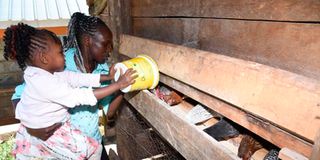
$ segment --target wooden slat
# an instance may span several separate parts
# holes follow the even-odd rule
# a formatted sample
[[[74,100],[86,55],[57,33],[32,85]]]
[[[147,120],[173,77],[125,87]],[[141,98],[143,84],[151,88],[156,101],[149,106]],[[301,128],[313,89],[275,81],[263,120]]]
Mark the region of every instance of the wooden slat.
[[[314,139],[316,133],[316,129],[320,124],[320,120],[316,118],[320,116],[320,86],[319,81],[267,66],[251,62],[220,55],[209,52],[198,50],[176,45],[126,35],[122,35],[120,41],[120,52],[130,57],[134,57],[140,54],[146,54],[153,58],[158,64],[160,71],[183,82],[195,87],[200,90],[224,100],[256,115],[264,118],[304,137],[310,141]]]
[[[198,129],[193,125],[189,123],[185,120],[181,119],[166,107],[170,107],[167,104],[156,97],[148,91],[145,90],[140,92],[132,97],[127,95],[126,98],[129,102],[146,120],[150,122],[155,129],[181,154],[187,159],[206,159],[211,160],[218,159],[216,160],[226,159],[224,160],[233,159],[239,159],[234,153],[228,150],[223,147],[215,140],[204,132]]]
[[[12,61],[1,61],[0,64],[0,68],[1,66],[0,70],[0,74],[3,73],[17,72],[20,71],[21,73],[21,70],[16,62]]]
[[[133,18],[133,35],[156,40],[182,45],[194,48],[198,48],[199,46],[198,42],[199,42],[200,19],[194,18]]]
[[[57,35],[67,35],[68,31],[67,26],[58,26],[56,27],[41,27],[41,29],[45,29],[53,32]]]
[[[279,158],[283,160],[307,160],[309,159],[299,154],[294,151],[287,148],[282,148],[279,153]]]
[[[246,128],[252,132],[255,133],[265,139],[274,144],[280,148],[284,148],[284,147],[292,149],[307,156],[310,156],[312,148],[312,145],[289,133],[277,127],[246,112],[238,108],[220,100],[201,91],[193,87],[172,78],[161,73],[160,80],[161,82],[169,86],[191,98],[205,105],[211,109],[230,119],[236,123]]]
[[[21,84],[23,81],[23,72],[19,71],[21,72],[16,72],[4,73],[0,73],[0,88],[6,88],[16,86],[17,84]]]
[[[223,0],[225,1],[217,0],[177,0],[173,1],[169,0],[132,0],[132,15],[136,17],[172,16],[204,17],[217,18],[224,18],[247,19],[266,20],[289,21],[320,21],[320,1],[316,0],[277,0],[264,1],[248,0]]]
[[[199,48],[203,50],[213,51],[213,52],[256,62],[276,67],[320,80],[320,53],[319,55],[320,47],[320,24],[298,24],[286,23],[264,22],[232,21],[234,20],[201,20],[199,35]]]
[[[0,126],[6,125],[19,123],[20,121],[16,119],[13,117],[7,117],[5,118],[1,118],[0,121]]]
[[[121,23],[120,25],[121,29],[121,33],[128,34],[132,33],[132,19],[131,12],[132,14],[131,9],[131,1],[133,0],[120,0],[121,6],[120,10],[121,14],[120,19],[121,17]]]
[[[316,137],[314,141],[314,144],[312,154],[310,159],[313,160],[319,160],[320,158],[320,129],[319,129]]]
[[[132,16],[135,17],[143,17],[164,16],[199,16],[199,12],[200,6],[199,0],[178,0],[174,1],[166,0],[159,1],[155,0],[132,0]]]
[[[0,95],[1,97],[12,96],[13,92],[14,94],[15,88],[14,86],[10,86],[12,87],[2,88],[0,90]]]
[[[59,26],[55,27],[41,27],[38,29],[46,29],[53,32],[58,35],[67,35],[67,26]],[[2,40],[4,35],[5,29],[0,29],[0,40]]]
[[[287,23],[271,22],[249,21],[228,20],[184,18],[133,18],[133,35],[176,44],[213,52],[234,57],[257,62],[290,71],[299,74],[320,80],[320,54],[318,54],[320,47],[320,24],[307,24]]]

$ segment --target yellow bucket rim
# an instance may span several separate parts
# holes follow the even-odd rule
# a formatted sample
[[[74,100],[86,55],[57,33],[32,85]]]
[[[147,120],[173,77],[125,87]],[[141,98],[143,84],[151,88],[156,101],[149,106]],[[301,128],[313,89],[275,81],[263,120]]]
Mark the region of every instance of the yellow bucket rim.
[[[158,67],[156,62],[150,57],[146,55],[140,54],[142,55],[138,55],[137,57],[145,59],[151,66],[154,76],[154,78],[152,86],[147,89],[154,89],[158,84],[160,76]],[[121,69],[125,73],[128,68],[128,67],[122,63],[117,63],[115,66],[115,68],[117,71],[115,75],[114,80],[117,81],[120,76],[120,71],[117,69]],[[132,86],[133,85],[129,85],[129,86],[120,90],[125,93],[126,93],[130,91]]]
[[[146,55],[143,54],[136,56],[144,59],[148,61],[151,65],[154,76],[154,80],[152,86],[148,89],[154,89],[158,84],[160,76],[158,67],[156,62],[150,57]]]

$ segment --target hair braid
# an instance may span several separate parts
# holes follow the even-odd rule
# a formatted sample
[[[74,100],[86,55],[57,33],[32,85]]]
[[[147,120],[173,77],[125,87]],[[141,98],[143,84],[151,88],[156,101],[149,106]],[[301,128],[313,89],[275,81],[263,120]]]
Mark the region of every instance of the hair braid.
[[[88,34],[91,36],[93,36],[99,26],[103,26],[108,28],[106,25],[100,18],[92,16],[87,16],[82,13],[78,12],[75,12],[71,17],[68,27],[68,33],[67,42],[65,48],[68,49],[72,48],[76,48],[76,60],[80,66],[79,67],[80,70],[85,73],[86,71],[83,60],[81,52],[79,45],[81,45],[80,39],[84,34]]]
[[[20,24],[10,26],[5,30],[4,37],[5,46],[4,47],[4,58],[7,60],[11,59],[12,60],[16,60],[20,68],[23,70],[25,69],[27,64],[26,63],[30,56],[30,55],[35,53],[38,49],[44,49],[48,46],[46,37],[49,37],[53,39],[55,43],[61,43],[60,41],[55,34],[49,31],[45,30],[38,30],[35,28],[25,24],[21,23],[18,23]]]

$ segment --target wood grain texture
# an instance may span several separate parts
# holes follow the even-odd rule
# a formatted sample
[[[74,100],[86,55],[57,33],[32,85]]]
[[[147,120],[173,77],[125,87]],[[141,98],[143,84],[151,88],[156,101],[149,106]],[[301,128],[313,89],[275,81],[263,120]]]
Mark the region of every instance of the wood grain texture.
[[[313,160],[319,160],[320,158],[320,129],[319,129],[316,137],[314,141],[313,149],[312,154],[310,159]]]
[[[133,18],[133,35],[186,46],[203,50],[215,52],[215,53],[253,61],[299,74],[320,80],[320,54],[317,53],[320,51],[320,24],[308,24],[286,23],[272,22],[250,21],[229,20],[185,18]]]
[[[173,1],[167,0],[132,0],[132,15],[135,17],[153,17],[157,16],[170,17],[184,16],[189,17],[199,17],[222,18],[245,19],[265,20],[288,21],[309,21],[320,22],[320,1],[316,0],[270,0],[266,1],[248,0],[223,0],[225,1],[217,0],[177,0]]]
[[[258,118],[253,115],[242,110],[235,106],[229,104],[225,102],[207,94],[195,88],[175,79],[161,73],[160,80],[161,82],[167,85],[189,97],[193,99],[224,116],[247,129],[263,138],[272,143],[280,148],[284,148],[284,147],[292,149],[306,156],[310,156],[312,148],[312,144],[309,143],[281,129],[267,121],[263,119]]]
[[[159,132],[175,149],[187,159],[198,159],[219,160],[223,159],[227,160],[232,159],[239,159],[234,153],[228,150],[211,137],[201,130],[197,129],[197,127],[178,117],[178,116],[168,109],[170,107],[164,102],[159,99],[147,90],[142,91],[135,95],[127,95],[126,98],[131,105]]]
[[[293,72],[320,80],[320,53],[320,24],[298,24],[286,23],[264,22],[241,21],[227,20],[201,20],[199,35],[199,48],[205,50],[247,60],[253,61]]]
[[[153,58],[158,64],[160,71],[165,74],[175,78],[198,89],[232,104],[257,116],[262,117],[305,138],[310,141],[314,140],[317,128],[320,124],[319,115],[320,117],[320,86],[319,81],[278,69],[252,62],[216,54],[208,52],[189,48],[157,41],[135,37],[134,36],[122,35],[120,39],[120,53],[124,54],[130,57],[134,57],[140,54],[146,54]]]

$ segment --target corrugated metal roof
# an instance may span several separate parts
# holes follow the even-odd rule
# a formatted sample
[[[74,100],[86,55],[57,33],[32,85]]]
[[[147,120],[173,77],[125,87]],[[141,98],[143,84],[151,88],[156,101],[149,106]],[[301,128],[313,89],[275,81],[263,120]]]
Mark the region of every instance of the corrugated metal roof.
[[[88,11],[88,7],[86,4],[86,0],[0,0],[0,29],[4,29],[12,24],[16,24],[21,21],[25,23],[29,24],[35,27],[46,27],[63,26],[67,26],[69,20],[71,15],[75,12],[81,12],[89,15]]]

